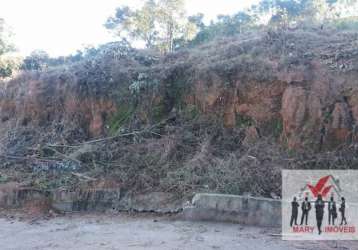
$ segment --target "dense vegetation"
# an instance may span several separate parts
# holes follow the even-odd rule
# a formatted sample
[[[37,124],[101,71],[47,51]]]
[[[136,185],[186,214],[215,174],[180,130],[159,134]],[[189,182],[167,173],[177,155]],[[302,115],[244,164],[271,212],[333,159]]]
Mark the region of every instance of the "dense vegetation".
[[[139,9],[133,10],[126,6],[117,7],[115,14],[107,19],[104,25],[108,30],[129,46],[134,43],[144,44],[146,48],[159,51],[164,54],[190,47],[194,47],[224,37],[237,36],[241,34],[262,30],[268,27],[275,30],[280,30],[308,26],[317,26],[322,28],[332,26],[341,29],[358,29],[358,20],[356,14],[358,10],[357,1],[353,0],[263,0],[250,8],[239,12],[233,15],[219,15],[216,20],[212,20],[209,24],[205,24],[203,14],[199,13],[189,17],[185,10],[185,0],[147,0]],[[80,60],[95,53],[95,48],[87,48],[72,55],[52,59],[45,51],[38,50],[22,60],[7,55],[15,49],[10,39],[11,34],[5,25],[4,19],[0,19],[0,77],[8,77],[15,71],[19,69],[26,70],[42,70],[49,67],[72,63]]]
[[[18,68],[20,62],[16,59],[18,58],[7,57],[6,54],[10,52],[13,52],[15,49],[13,45],[10,41],[10,34],[5,24],[4,20],[0,18],[0,78],[11,76],[14,70]]]
[[[211,21],[210,25],[205,25],[204,20],[204,15],[200,13],[193,16],[187,16],[185,12],[184,0],[160,0],[158,1],[150,0],[146,2],[140,10],[133,11],[128,7],[121,7],[117,9],[115,15],[107,20],[105,27],[112,31],[121,38],[133,41],[143,41],[147,48],[155,48],[165,53],[190,45],[195,45],[207,42],[216,38],[227,36],[233,36],[241,33],[259,29],[263,24],[267,24],[277,29],[287,29],[291,25],[313,24],[320,25],[339,24],[340,20],[345,17],[355,15],[357,8],[356,1],[352,0],[264,0],[246,10],[237,13],[231,16],[227,15],[219,15],[216,21]]]
[[[184,10],[184,2],[179,0],[151,0],[135,11],[122,6],[105,22],[105,27],[118,36],[119,42],[102,45],[97,48],[89,48],[66,57],[52,58],[44,51],[35,51],[15,66],[0,66],[5,77],[20,67],[20,73],[2,86],[2,111],[0,115],[2,142],[1,157],[6,159],[0,166],[0,181],[25,181],[39,188],[77,187],[79,176],[71,173],[78,172],[97,180],[112,180],[135,192],[156,191],[174,192],[183,195],[199,190],[232,193],[250,192],[257,195],[276,196],[280,193],[280,169],[285,168],[357,168],[357,148],[351,139],[338,146],[326,138],[333,135],[322,135],[315,129],[337,121],[339,129],[345,129],[344,114],[352,120],[352,111],[338,113],[355,101],[355,77],[358,69],[357,52],[357,20],[348,13],[356,6],[354,1],[342,0],[299,0],[295,1],[275,0],[263,0],[257,5],[231,16],[220,16],[209,24],[204,24],[204,15],[187,16]],[[293,131],[309,150],[296,150],[288,145],[289,135],[285,134],[281,108],[284,89],[299,86],[297,90],[310,92],[314,81],[325,84],[325,76],[333,74],[329,81],[343,82],[333,77],[346,77],[349,83],[342,87],[329,86],[331,93],[321,100],[323,106],[324,120],[309,120],[309,115],[322,112],[304,112],[302,130]],[[236,97],[247,106],[257,106],[256,113],[237,112],[233,104]],[[0,59],[13,48],[9,40],[1,38]],[[328,71],[320,78],[321,71],[313,72],[313,66],[318,64]],[[299,98],[307,110],[311,104],[303,93]],[[133,49],[135,41],[145,43],[146,49]],[[348,123],[347,131],[354,128]],[[87,184],[88,178],[80,181]]]

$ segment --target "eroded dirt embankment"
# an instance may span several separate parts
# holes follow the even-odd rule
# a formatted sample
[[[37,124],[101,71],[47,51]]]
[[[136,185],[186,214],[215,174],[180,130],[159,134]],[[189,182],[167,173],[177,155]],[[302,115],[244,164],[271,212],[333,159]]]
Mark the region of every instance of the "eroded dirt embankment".
[[[138,126],[164,119],[179,109],[194,108],[202,114],[214,114],[226,128],[245,127],[254,127],[266,135],[280,136],[290,149],[298,149],[307,146],[322,149],[333,149],[342,144],[355,141],[356,133],[355,125],[358,121],[358,101],[357,77],[358,73],[357,34],[353,33],[311,29],[291,31],[279,33],[265,32],[247,35],[244,39],[239,37],[210,43],[201,47],[182,51],[163,57],[143,51],[130,50],[117,45],[112,45],[98,52],[96,57],[84,59],[78,63],[46,70],[42,72],[24,72],[7,83],[3,83],[0,103],[2,135],[15,128],[39,128],[52,133],[52,140],[65,140],[74,142],[104,136],[121,125],[128,125],[128,121],[136,122]]]
[[[244,37],[228,38],[194,48],[182,50],[164,57],[148,51],[139,51],[112,44],[101,50],[94,56],[70,65],[65,65],[40,72],[24,72],[1,86],[0,109],[0,155],[2,159],[0,173],[0,182],[14,181],[45,190],[62,187],[78,187],[80,183],[90,187],[102,182],[114,182],[119,187],[142,193],[156,191],[186,195],[198,190],[240,194],[246,192],[273,197],[280,193],[280,169],[285,168],[356,168],[358,108],[358,77],[357,33],[315,28],[282,32],[263,32],[248,34]]]

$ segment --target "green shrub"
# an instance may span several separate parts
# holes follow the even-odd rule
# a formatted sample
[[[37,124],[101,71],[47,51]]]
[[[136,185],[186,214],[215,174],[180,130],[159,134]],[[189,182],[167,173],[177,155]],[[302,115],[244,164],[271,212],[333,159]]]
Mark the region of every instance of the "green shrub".
[[[164,119],[167,114],[167,109],[165,104],[163,103],[165,102],[160,102],[159,104],[155,105],[152,109],[152,118],[154,122],[159,122]]]
[[[358,30],[358,17],[350,17],[348,18],[344,18],[332,21],[332,23],[331,24],[336,28],[340,30]]]
[[[190,104],[187,105],[183,108],[182,112],[184,119],[188,120],[192,120],[196,118],[197,118],[200,113],[199,108],[198,110],[197,106]]]
[[[275,138],[279,138],[281,136],[283,129],[283,123],[281,118],[276,117],[267,122],[263,125],[263,135],[271,135]]]
[[[134,105],[130,104],[123,104],[119,106],[117,111],[115,115],[110,119],[109,126],[109,130],[111,135],[112,135],[116,134],[121,127],[130,119],[135,110],[135,109]]]
[[[0,183],[6,183],[8,181],[8,177],[4,175],[0,175]]]
[[[236,126],[240,128],[244,128],[254,125],[254,122],[252,118],[246,115],[241,114],[237,114],[236,117]]]

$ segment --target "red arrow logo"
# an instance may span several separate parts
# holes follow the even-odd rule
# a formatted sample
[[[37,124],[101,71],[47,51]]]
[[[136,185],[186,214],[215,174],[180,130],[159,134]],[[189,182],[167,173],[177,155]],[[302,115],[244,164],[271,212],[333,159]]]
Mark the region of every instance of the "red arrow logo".
[[[307,185],[311,191],[314,197],[317,197],[320,193],[324,198],[327,195],[332,187],[332,185],[325,187],[325,185],[331,176],[326,176],[321,178],[320,178],[316,185],[314,186],[307,184]]]

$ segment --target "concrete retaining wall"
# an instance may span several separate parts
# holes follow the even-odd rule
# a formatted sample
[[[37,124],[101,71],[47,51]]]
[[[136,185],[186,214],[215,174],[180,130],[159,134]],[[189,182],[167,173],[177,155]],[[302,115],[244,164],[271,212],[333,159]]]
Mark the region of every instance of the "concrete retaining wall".
[[[260,226],[277,227],[281,226],[281,201],[277,200],[244,196],[216,194],[204,194],[196,194],[192,200],[192,204],[184,209],[184,218],[190,220],[203,220],[214,221],[231,222],[249,225]]]
[[[72,191],[62,190],[58,190],[46,192],[18,186],[18,184],[0,184],[0,208],[24,208],[41,206],[45,209],[53,208],[57,210],[65,212],[86,211],[103,211],[111,209],[122,211],[155,212],[162,213],[176,213],[183,210],[182,217],[189,220],[200,220],[232,222],[249,225],[262,226],[272,226],[276,227],[281,225],[281,201],[277,200],[244,196],[227,195],[217,194],[196,194],[192,200],[191,204],[183,208],[183,200],[178,199],[174,194],[157,192],[142,194],[132,194],[127,192],[123,192],[119,189],[89,189]]]
[[[60,190],[56,190],[52,192],[51,198],[52,204],[51,202],[52,207],[60,211],[66,212],[89,211],[104,211],[116,207],[116,205],[121,198],[121,189],[93,189],[81,190],[81,189],[76,191]]]
[[[24,188],[20,186],[15,183],[9,183],[7,184],[1,184],[0,187],[0,208],[4,208],[7,209],[23,207],[29,202],[46,201],[50,199],[50,193],[30,188]]]
[[[103,212],[107,210],[130,211],[146,212],[169,213],[176,213],[182,210],[183,206],[183,201],[175,196],[175,194],[159,192],[155,192],[140,194],[135,194],[128,192],[122,192],[120,188],[90,189],[80,189],[72,191],[66,190],[55,190],[47,192],[30,188],[21,187],[14,182],[9,184],[0,184],[0,208],[11,209],[23,208],[30,203],[33,207],[37,204],[47,204],[49,208],[64,212],[94,211]]]

